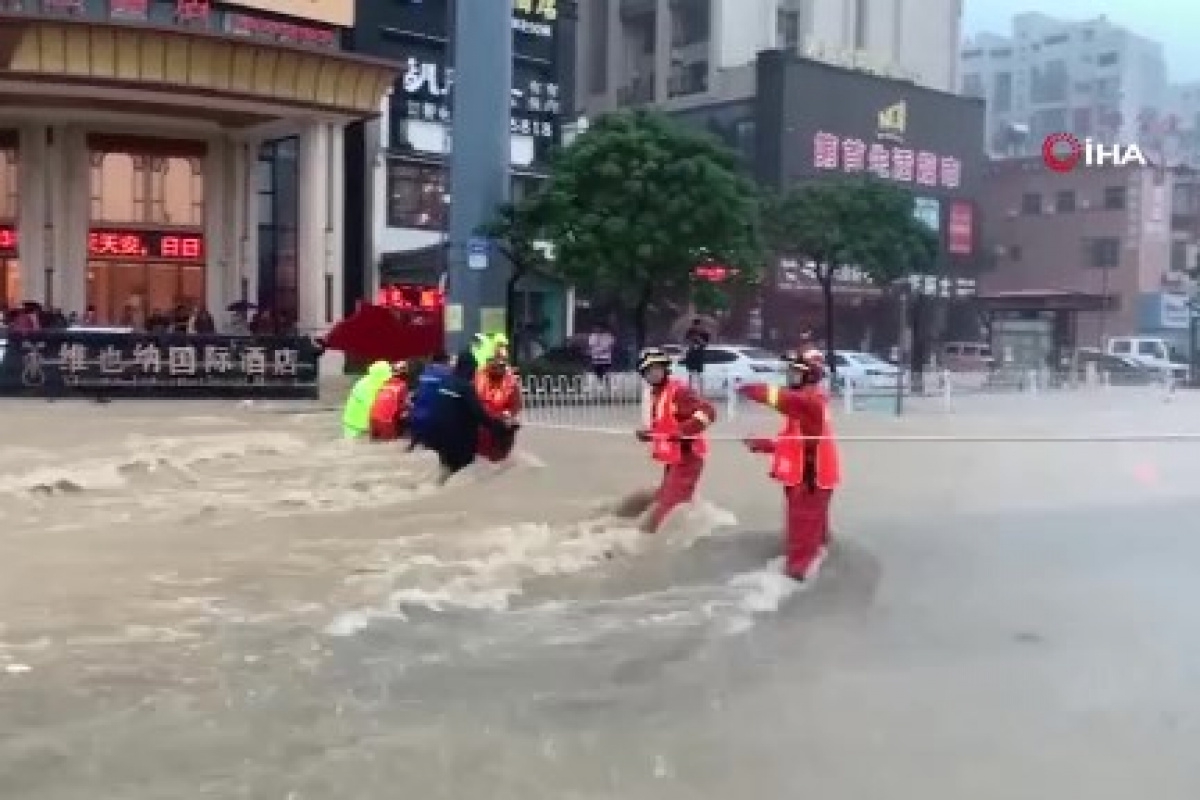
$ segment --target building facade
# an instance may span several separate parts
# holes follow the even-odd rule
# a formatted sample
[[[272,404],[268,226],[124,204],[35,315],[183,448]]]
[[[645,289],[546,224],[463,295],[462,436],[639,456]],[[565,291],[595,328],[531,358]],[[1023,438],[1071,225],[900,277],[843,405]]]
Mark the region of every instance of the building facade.
[[[1174,128],[1167,110],[1168,93],[1167,70],[1161,44],[1114,24],[1103,17],[1082,21],[1064,20],[1037,13],[1015,15],[1010,34],[982,33],[966,41],[961,53],[962,93],[987,99],[987,149],[993,157],[1027,156],[1038,153],[1047,134],[1058,132],[1129,143],[1134,141],[1154,150],[1171,150],[1175,143]]]
[[[317,7],[286,0],[211,3],[206,0],[6,0],[1,17],[8,41],[0,68],[0,270],[4,304],[30,301],[82,315],[89,310],[99,322],[141,326],[149,315],[181,306],[208,307],[220,322],[233,303],[271,306],[292,330],[320,331],[334,321],[342,274],[341,211],[342,132],[346,124],[375,112],[396,71],[384,63],[343,53],[340,34],[355,22],[350,3],[326,2]],[[276,191],[260,167],[260,154],[273,143],[289,153],[291,183]]]
[[[450,95],[453,73],[453,2],[442,0],[407,3],[360,0],[357,25],[348,39],[354,51],[398,63],[400,74],[380,106],[380,119],[352,127],[347,144],[347,218],[355,222],[346,232],[346,253],[352,254],[343,301],[348,311],[362,298],[377,298],[382,288],[397,283],[437,284],[447,267],[449,203],[448,159],[452,121]],[[573,5],[559,0],[520,0],[513,5],[514,58],[511,129],[512,194],[514,201],[533,189],[544,178],[544,165],[552,147],[559,142],[571,105],[569,78],[573,69]],[[523,283],[520,313],[531,320],[546,320],[546,339],[560,339],[567,322],[561,287],[541,277],[531,276]]]
[[[946,92],[956,89],[962,0],[673,0],[591,0],[581,6],[576,86],[580,109],[592,116],[627,106],[653,105],[674,110],[754,95],[755,57],[762,50],[787,49],[810,58],[908,80]]]
[[[1039,158],[994,161],[980,195],[980,206],[989,220],[990,243],[996,248],[995,268],[980,277],[980,294],[991,313],[993,338],[999,355],[1007,349],[1010,360],[1041,365],[1049,355],[1058,358],[1077,347],[1104,347],[1109,336],[1138,334],[1163,338],[1184,349],[1188,330],[1187,302],[1192,284],[1187,273],[1194,266],[1200,194],[1194,174],[1171,169],[1104,167],[1078,169],[1065,175],[1048,170]]]

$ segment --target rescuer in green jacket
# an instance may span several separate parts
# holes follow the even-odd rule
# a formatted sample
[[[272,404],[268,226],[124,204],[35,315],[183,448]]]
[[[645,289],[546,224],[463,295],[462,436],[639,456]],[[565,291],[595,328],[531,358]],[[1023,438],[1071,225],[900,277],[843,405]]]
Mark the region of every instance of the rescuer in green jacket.
[[[345,402],[342,420],[344,438],[355,439],[368,436],[370,428],[370,412],[377,395],[382,388],[393,376],[392,365],[386,361],[377,361],[370,366],[366,374],[355,383]]]
[[[477,364],[484,365],[490,361],[497,350],[502,347],[506,348],[510,345],[507,336],[503,333],[478,333],[474,336],[471,351],[476,360]]]

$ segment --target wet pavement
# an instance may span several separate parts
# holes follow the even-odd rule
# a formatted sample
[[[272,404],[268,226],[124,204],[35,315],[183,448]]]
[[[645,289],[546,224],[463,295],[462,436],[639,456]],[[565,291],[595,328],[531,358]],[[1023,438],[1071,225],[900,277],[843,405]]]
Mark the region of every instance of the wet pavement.
[[[225,798],[375,800],[415,792],[430,798],[695,798],[816,796],[835,800],[1086,797],[1190,800],[1200,795],[1200,625],[1196,624],[1200,442],[984,443],[848,442],[844,448],[850,480],[838,502],[838,547],[817,585],[800,593],[774,570],[780,500],[760,461],[725,440],[775,423],[752,415],[724,424],[704,483],[705,503],[651,542],[604,513],[615,497],[654,476],[642,453],[625,435],[530,428],[518,464],[436,489],[427,457],[339,443],[331,417],[292,406],[9,404],[4,409],[9,432],[0,453],[0,608],[0,797],[26,800]],[[904,418],[861,414],[839,421],[846,435],[1200,433],[1200,401],[1118,393],[1110,396],[978,399]],[[631,426],[624,411],[589,411],[588,429]]]

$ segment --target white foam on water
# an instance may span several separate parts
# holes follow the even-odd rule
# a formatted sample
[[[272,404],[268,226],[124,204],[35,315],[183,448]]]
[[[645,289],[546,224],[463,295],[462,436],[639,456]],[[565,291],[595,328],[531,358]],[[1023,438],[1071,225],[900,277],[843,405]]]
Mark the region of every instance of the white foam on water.
[[[806,585],[793,579],[784,572],[785,558],[779,557],[771,561],[762,569],[736,575],[728,581],[726,589],[731,593],[730,614],[723,621],[723,632],[732,635],[746,632],[754,626],[759,618],[777,613],[788,599],[804,589]]]

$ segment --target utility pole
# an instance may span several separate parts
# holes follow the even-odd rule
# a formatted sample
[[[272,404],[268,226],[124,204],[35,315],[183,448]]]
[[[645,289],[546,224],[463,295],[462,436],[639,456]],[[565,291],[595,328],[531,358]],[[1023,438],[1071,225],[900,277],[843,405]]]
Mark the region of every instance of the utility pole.
[[[513,72],[513,0],[454,0],[452,43],[454,74],[451,99],[450,196],[447,291],[447,345],[452,353],[464,348],[483,327],[487,316],[503,325],[504,289],[508,265],[502,262],[494,247],[477,232],[510,197],[510,130]]]

